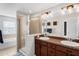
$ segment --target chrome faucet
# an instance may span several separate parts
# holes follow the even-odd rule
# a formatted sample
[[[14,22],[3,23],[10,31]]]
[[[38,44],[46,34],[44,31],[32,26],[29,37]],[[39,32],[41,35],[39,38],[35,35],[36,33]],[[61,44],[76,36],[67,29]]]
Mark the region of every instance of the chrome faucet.
[[[45,33],[44,36],[45,37],[48,35]]]
[[[66,40],[73,41],[71,40],[73,39],[69,38]]]

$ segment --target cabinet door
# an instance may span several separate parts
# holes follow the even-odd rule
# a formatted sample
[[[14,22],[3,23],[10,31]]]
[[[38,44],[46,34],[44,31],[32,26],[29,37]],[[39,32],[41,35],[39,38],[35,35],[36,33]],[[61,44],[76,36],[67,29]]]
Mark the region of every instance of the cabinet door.
[[[65,52],[66,53],[68,48],[61,46],[57,45],[56,48],[56,50],[63,52]]]
[[[48,49],[48,56],[55,56],[55,49],[49,48]]]
[[[40,45],[36,45],[35,50],[35,54],[38,56],[40,56]]]
[[[56,56],[66,56],[67,54],[67,48],[66,48],[62,46],[56,46]]]
[[[71,49],[66,50],[68,51],[68,56],[79,56],[79,50]]]
[[[58,56],[66,56],[67,54],[63,52],[59,51],[56,50],[56,51],[55,55]]]
[[[40,41],[39,40],[35,40],[35,54],[38,56],[40,56]]]
[[[47,56],[47,46],[41,45],[41,56]]]

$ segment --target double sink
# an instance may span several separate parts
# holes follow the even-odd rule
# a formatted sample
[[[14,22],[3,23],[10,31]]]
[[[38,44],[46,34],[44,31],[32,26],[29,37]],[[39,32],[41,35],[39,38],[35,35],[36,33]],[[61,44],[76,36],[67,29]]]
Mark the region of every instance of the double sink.
[[[61,44],[74,47],[77,46],[79,46],[79,43],[67,40],[64,40],[60,41]],[[41,37],[38,39],[45,40],[49,40],[51,38],[47,37]]]

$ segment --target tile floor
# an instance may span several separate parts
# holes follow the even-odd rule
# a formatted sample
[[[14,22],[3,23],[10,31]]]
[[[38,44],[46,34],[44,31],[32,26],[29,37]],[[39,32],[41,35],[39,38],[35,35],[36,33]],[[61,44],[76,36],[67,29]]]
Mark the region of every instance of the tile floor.
[[[11,56],[15,55],[17,50],[16,51],[16,46],[15,46],[8,48],[4,49],[0,49],[0,56]]]

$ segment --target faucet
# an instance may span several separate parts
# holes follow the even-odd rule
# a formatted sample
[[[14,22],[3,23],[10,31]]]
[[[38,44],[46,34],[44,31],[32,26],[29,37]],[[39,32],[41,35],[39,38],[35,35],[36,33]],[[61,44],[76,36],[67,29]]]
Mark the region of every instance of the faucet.
[[[48,35],[45,33],[44,36],[45,37]]]
[[[73,41],[71,40],[73,39],[69,38],[66,40]]]

